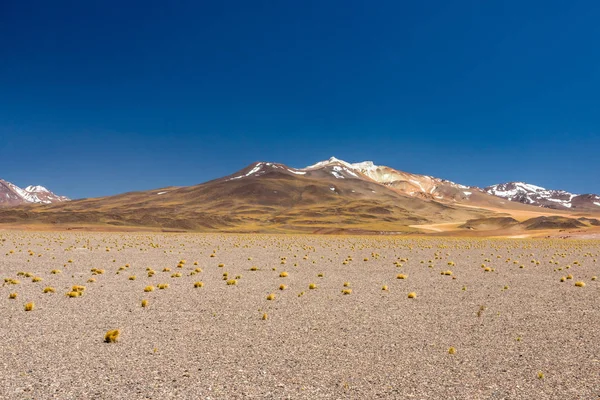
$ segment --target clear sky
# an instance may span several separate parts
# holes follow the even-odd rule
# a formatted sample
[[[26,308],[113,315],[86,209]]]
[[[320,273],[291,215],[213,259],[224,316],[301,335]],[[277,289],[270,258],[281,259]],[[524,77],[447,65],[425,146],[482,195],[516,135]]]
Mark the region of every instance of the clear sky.
[[[235,172],[254,161],[274,161],[299,168],[333,156],[353,162],[371,160],[378,164],[480,186],[517,180],[578,193],[600,192],[600,3],[592,1],[366,1],[342,0],[262,1],[39,1],[1,0],[0,5],[0,177],[21,186],[39,183],[58,193],[76,198],[177,185],[191,185]]]

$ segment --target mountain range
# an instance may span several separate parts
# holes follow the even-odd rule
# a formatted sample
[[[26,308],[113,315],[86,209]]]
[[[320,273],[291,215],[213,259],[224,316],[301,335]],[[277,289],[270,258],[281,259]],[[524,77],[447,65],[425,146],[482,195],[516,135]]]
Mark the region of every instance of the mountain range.
[[[304,168],[293,168],[279,163],[257,162],[231,175],[190,187],[170,187],[147,191],[126,193],[114,196],[70,201],[41,187],[20,188],[0,180],[0,204],[12,206],[0,210],[0,224],[52,224],[130,226],[183,230],[254,232],[360,233],[437,232],[442,225],[463,231],[503,229],[535,229],[595,226],[595,216],[600,216],[600,197],[594,194],[576,195],[563,191],[548,190],[520,182],[513,182],[481,188],[464,185],[435,177],[408,173],[370,162],[350,163],[333,157]],[[529,221],[541,217],[546,219]]]
[[[23,189],[7,181],[0,179],[0,206],[12,206],[32,203],[35,204],[49,204],[71,200],[65,196],[60,196],[53,193],[44,187],[42,186],[28,186]]]

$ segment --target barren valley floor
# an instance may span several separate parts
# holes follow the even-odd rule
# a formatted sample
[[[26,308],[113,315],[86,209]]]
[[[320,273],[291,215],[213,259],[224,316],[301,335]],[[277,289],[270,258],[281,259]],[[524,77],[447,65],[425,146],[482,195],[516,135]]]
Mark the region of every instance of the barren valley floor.
[[[49,232],[0,231],[0,318],[0,398],[125,399],[325,398],[508,399],[592,399],[600,397],[600,280],[600,241],[584,240],[422,238],[339,236]],[[120,329],[117,343],[104,343],[105,332]],[[33,302],[33,309],[25,312],[25,304]]]

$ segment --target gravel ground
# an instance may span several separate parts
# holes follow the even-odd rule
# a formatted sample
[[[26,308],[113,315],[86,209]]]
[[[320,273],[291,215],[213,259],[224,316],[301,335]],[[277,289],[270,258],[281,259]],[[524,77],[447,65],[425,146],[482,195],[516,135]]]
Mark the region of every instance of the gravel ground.
[[[600,281],[591,278],[600,274],[600,241],[541,240],[409,239],[386,237],[346,237],[306,236],[0,232],[0,276],[21,282],[0,286],[0,398],[17,399],[146,399],[297,398],[532,399],[600,399]],[[118,343],[104,343],[104,334],[111,329],[121,330]],[[83,296],[72,298],[65,296],[74,284],[86,286]],[[145,286],[169,283],[168,289],[144,292]],[[236,285],[227,285],[223,273],[232,279],[241,274]],[[25,312],[24,304],[34,301],[34,310]],[[91,268],[105,269],[103,274],[92,276]],[[42,293],[47,285],[56,289],[56,293]],[[147,277],[147,266],[157,271],[153,277]],[[18,272],[42,278],[38,283]],[[347,281],[352,294],[341,294]],[[575,281],[585,281],[585,287],[575,287]],[[560,283],[560,278],[571,274],[573,278]],[[141,307],[142,298],[149,300],[146,309]],[[205,283],[202,288],[193,288],[196,281]],[[189,275],[197,267],[203,272]],[[440,274],[451,269],[452,275]]]

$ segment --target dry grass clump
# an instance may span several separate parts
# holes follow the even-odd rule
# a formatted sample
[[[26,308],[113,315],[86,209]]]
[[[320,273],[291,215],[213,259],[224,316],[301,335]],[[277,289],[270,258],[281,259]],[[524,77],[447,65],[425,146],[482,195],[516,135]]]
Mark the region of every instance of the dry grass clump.
[[[225,266],[223,265],[225,264],[222,263],[218,264],[219,269],[220,268],[223,268]]]
[[[15,279],[9,278],[5,278],[4,280],[6,284],[10,284],[15,285],[20,284],[20,281]]]
[[[120,334],[120,331],[117,329],[113,330],[111,330],[107,331],[104,338],[104,342],[109,343],[113,343],[117,342]]]
[[[30,302],[25,304],[24,309],[26,311],[32,311],[34,308],[34,303],[32,302]]]
[[[250,271],[256,271],[259,269],[255,266],[252,266],[250,269]]]
[[[147,285],[144,289],[144,292],[150,292],[154,291],[154,286],[150,285],[148,287]]]
[[[343,295],[348,295],[352,293],[352,289],[348,289],[350,288],[346,289],[342,289],[342,291],[341,291]]]
[[[592,276],[591,279],[592,281],[596,281],[597,280],[597,276]]]
[[[76,292],[80,292],[81,293],[85,291],[85,286],[75,285],[72,286],[72,291]]]
[[[283,284],[282,284],[279,286],[279,290],[283,290],[282,291],[288,288],[287,287],[287,286]]]
[[[407,275],[403,274],[398,274],[396,278],[399,279],[403,279],[401,280],[407,279]]]
[[[441,275],[445,275],[450,276],[454,273],[450,270],[444,270],[446,271],[441,271]]]
[[[573,284],[577,287],[584,287],[585,285],[586,284],[582,281],[578,281]]]
[[[413,299],[417,297],[416,292],[412,292],[408,293],[408,298]]]
[[[573,275],[569,274],[570,275],[567,275],[566,279],[572,280],[573,279]]]
[[[310,283],[309,285],[309,289],[314,290],[312,289],[317,289],[317,285],[313,283]]]
[[[43,279],[40,277],[33,277],[32,280],[32,282],[41,282]]]
[[[237,280],[235,279],[230,279],[226,281],[226,284],[229,285],[237,285]]]
[[[454,347],[450,347],[448,351],[448,353],[452,355],[456,353],[456,349]]]
[[[195,287],[193,288],[202,288],[204,285],[205,284],[201,281],[197,281],[199,282],[195,282],[193,286]]]
[[[94,278],[90,278],[86,281],[89,283],[93,283],[96,282],[96,279]]]
[[[17,297],[17,293],[10,293],[9,295],[9,299],[16,299]]]
[[[169,286],[169,284],[165,283],[161,283],[157,285],[157,288],[163,290],[163,289],[167,289]]]
[[[382,288],[383,291],[388,291],[388,286],[387,285],[383,285]]]
[[[182,277],[182,274],[180,273],[175,273],[171,275],[171,278],[177,278]]]
[[[97,275],[104,274],[105,271],[102,269],[93,268],[90,270],[92,273],[92,275]]]
[[[141,307],[146,308],[148,304],[148,300],[144,299],[141,302]]]
[[[46,287],[43,289],[43,293],[55,293],[55,289],[52,287]]]
[[[343,286],[346,287],[350,287],[350,282],[344,282]]]
[[[268,300],[274,300],[276,296],[274,296],[276,295],[272,293],[270,294],[265,298]]]
[[[484,305],[480,305],[480,306],[477,313],[477,317],[481,317],[486,308]]]
[[[268,317],[267,313],[263,313],[262,318],[262,320],[267,320],[268,318]]]
[[[203,270],[200,268],[196,268],[195,267],[194,272],[199,273],[201,273]]]
[[[162,272],[169,272],[172,270],[170,268],[166,267],[164,268],[163,268]]]
[[[131,276],[130,275],[128,279],[133,281],[134,280],[136,279],[136,276],[134,275]]]
[[[284,271],[283,273],[282,271],[279,275],[279,277],[284,278],[284,277],[288,277],[288,273]]]

